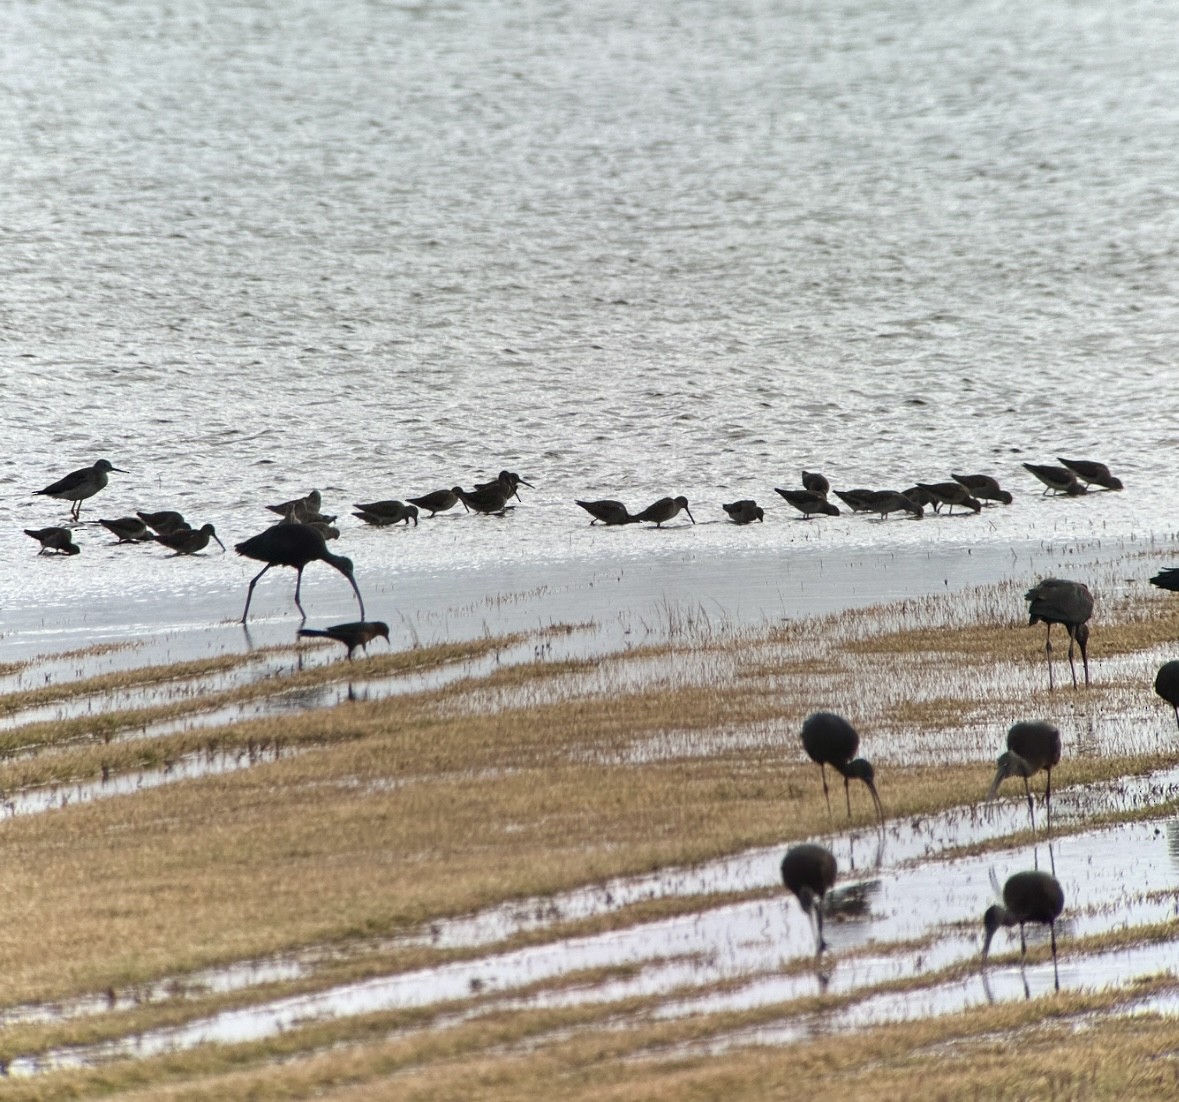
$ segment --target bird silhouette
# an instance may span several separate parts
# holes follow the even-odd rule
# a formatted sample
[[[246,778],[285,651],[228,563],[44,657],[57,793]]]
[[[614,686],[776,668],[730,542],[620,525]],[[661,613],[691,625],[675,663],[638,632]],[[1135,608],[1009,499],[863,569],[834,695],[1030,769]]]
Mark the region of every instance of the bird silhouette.
[[[798,900],[803,911],[811,921],[816,943],[816,957],[828,948],[823,936],[823,902],[826,892],[832,888],[837,876],[837,863],[832,853],[820,844],[805,843],[789,848],[781,863],[781,873],[785,886]]]
[[[882,825],[884,821],[884,813],[874,782],[874,769],[866,759],[855,757],[859,746],[859,735],[851,724],[841,716],[827,712],[818,712],[809,716],[803,723],[801,735],[804,750],[813,761],[820,765],[824,792],[830,816],[831,812],[828,783],[826,777],[826,766],[830,765],[843,776],[849,818],[851,817],[849,779],[862,779],[871,794]]]
[[[428,511],[431,518],[439,512],[448,511],[460,502],[460,497],[451,489],[439,489],[420,496],[406,499],[408,503]],[[463,511],[469,511],[465,505]]]
[[[805,489],[801,490],[788,490],[775,487],[776,492],[800,512],[809,520],[818,515],[839,516],[840,512],[837,507],[827,501],[826,494]]]
[[[1150,578],[1151,584],[1157,587],[1171,591],[1179,591],[1179,567],[1164,568],[1157,574]]]
[[[1047,628],[1045,649],[1047,657],[1050,677],[1050,690],[1054,688],[1052,661],[1051,629],[1053,624],[1060,624],[1065,627],[1069,637],[1068,658],[1075,688],[1077,684],[1074,660],[1074,643],[1079,647],[1083,663],[1086,686],[1090,683],[1087,659],[1087,644],[1090,632],[1088,624],[1094,609],[1094,602],[1091,592],[1083,583],[1057,578],[1047,578],[1026,592],[1024,599],[1029,603],[1029,626],[1042,622]]]
[[[1034,806],[1028,779],[1042,770],[1046,772],[1045,806],[1050,830],[1051,771],[1060,761],[1062,747],[1060,731],[1050,723],[1035,721],[1016,722],[1009,730],[1006,741],[1007,749],[998,759],[996,773],[986,799],[993,799],[1004,779],[1014,776],[1021,777],[1024,781],[1029,810],[1034,831]]]
[[[607,526],[623,525],[638,522],[639,518],[629,513],[625,505],[620,501],[608,499],[591,501],[577,499],[575,503],[591,515],[591,525],[600,522]]]
[[[940,505],[947,505],[947,514],[951,516],[954,505],[969,509],[976,514],[981,513],[982,506],[980,501],[972,495],[964,485],[956,481],[950,481],[933,484],[917,483],[917,487],[926,492],[932,499],[937,512]]]
[[[530,488],[536,488],[514,472],[503,470],[497,475],[496,479],[481,483],[476,483],[474,488],[476,492],[500,489],[507,491],[505,501],[514,495],[519,501],[518,488],[521,484]]]
[[[308,516],[316,516],[320,514],[322,503],[322,495],[318,489],[314,489],[305,496],[276,504],[265,506],[268,510],[286,518],[301,521]]]
[[[156,535],[155,540],[162,545],[169,548],[178,555],[193,555],[205,549],[211,539],[215,540],[224,552],[226,549],[216,533],[212,523],[207,523],[199,529],[181,529]]]
[[[1021,941],[1021,957],[1026,957],[1025,924],[1030,922],[1050,926],[1054,972],[1057,964],[1057,952],[1055,922],[1063,911],[1064,897],[1060,883],[1051,875],[1038,869],[1014,873],[1004,884],[1001,904],[994,904],[984,913],[984,941],[982,951],[982,962],[985,967],[994,934],[1000,926],[1009,927],[1019,924]],[[1059,990],[1058,974],[1055,988]]]
[[[354,503],[356,511],[353,515],[373,526],[384,526],[404,522],[408,528],[410,520],[416,528],[418,521],[418,510],[416,506],[393,499],[364,504]]]
[[[133,543],[150,541],[154,540],[154,535],[143,520],[137,517],[121,517],[113,519],[100,519],[99,523],[117,537],[118,543]]]
[[[43,495],[73,502],[71,517],[75,520],[79,519],[81,502],[102,490],[108,483],[108,473],[114,471],[127,472],[113,466],[107,459],[99,459],[92,467],[76,470],[42,489],[34,492],[35,495]]]
[[[180,512],[169,510],[151,512],[137,512],[137,516],[150,528],[158,534],[189,528],[190,526]]]
[[[828,479],[820,473],[803,470],[801,473],[801,481],[804,489],[821,495],[825,497],[830,491],[830,484]]]
[[[241,622],[245,623],[255,587],[260,578],[273,566],[287,566],[297,570],[295,602],[305,620],[307,616],[299,599],[303,569],[312,561],[323,561],[340,572],[347,578],[357,597],[362,621],[364,617],[364,604],[354,576],[353,561],[330,552],[322,535],[314,529],[302,524],[291,523],[275,525],[252,537],[235,545],[237,554],[267,563],[251,581]]]
[[[637,514],[634,519],[640,522],[654,522],[657,527],[661,527],[663,523],[672,519],[682,510],[686,512],[691,522],[695,524],[694,518],[690,510],[687,498],[681,495],[676,497],[666,497],[659,499]]]
[[[54,552],[69,555],[76,555],[80,553],[80,548],[73,542],[71,530],[63,527],[48,527],[36,530],[24,529],[26,534],[39,542],[41,546],[38,555]]]
[[[740,525],[746,525],[754,521],[763,522],[764,518],[764,511],[753,500],[743,499],[727,504],[722,504],[722,508],[734,523]]]
[[[995,501],[1005,504],[1011,504],[1013,500],[1011,493],[1002,489],[994,477],[984,474],[973,474],[969,475],[951,474],[951,478],[960,484],[973,496],[981,501]]]
[[[1158,670],[1154,684],[1155,693],[1163,699],[1175,709],[1177,723],[1179,723],[1179,661],[1173,660],[1165,663]]]
[[[1046,495],[1051,491],[1056,494],[1065,494],[1071,496],[1078,496],[1086,492],[1086,487],[1079,482],[1074,472],[1064,467],[1026,463],[1022,466],[1047,487],[1042,493]]]
[[[1122,481],[1111,474],[1107,465],[1099,462],[1084,460],[1069,460],[1062,457],[1057,457],[1059,463],[1076,475],[1077,479],[1087,485],[1096,484],[1108,490],[1120,491],[1124,488]]]
[[[297,632],[300,637],[321,637],[333,639],[345,645],[347,649],[347,660],[352,661],[354,650],[359,646],[367,651],[367,644],[377,637],[382,637],[389,643],[389,627],[384,621],[359,621],[335,625],[324,629],[312,629],[302,628]]]

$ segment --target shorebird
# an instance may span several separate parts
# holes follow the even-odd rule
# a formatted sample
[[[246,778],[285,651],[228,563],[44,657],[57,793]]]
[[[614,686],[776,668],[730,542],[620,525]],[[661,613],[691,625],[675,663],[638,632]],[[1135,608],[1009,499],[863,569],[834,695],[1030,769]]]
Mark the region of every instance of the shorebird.
[[[484,484],[485,488],[466,491],[456,485],[452,491],[470,512],[489,514],[502,513],[513,493],[500,483],[496,482],[491,484]]]
[[[820,765],[825,797],[830,815],[831,811],[828,785],[826,778],[826,766],[830,765],[843,776],[849,818],[851,817],[849,780],[855,779],[863,780],[871,794],[882,825],[884,821],[884,813],[874,782],[874,769],[866,759],[855,757],[859,744],[859,735],[851,724],[841,716],[827,712],[818,712],[809,716],[803,723],[801,735],[804,750],[813,761]]]
[[[834,491],[836,496],[854,513],[875,511],[872,504],[872,496],[877,492],[866,488],[854,488],[846,491]]]
[[[951,478],[968,490],[971,495],[980,500],[987,501],[997,501],[1004,504],[1011,504],[1014,499],[1008,491],[1001,489],[996,479],[991,476],[983,474],[975,474],[967,475],[951,474]]]
[[[68,555],[75,555],[80,553],[80,548],[72,541],[72,534],[69,529],[61,527],[47,527],[36,530],[24,529],[27,535],[39,541],[41,548],[38,554],[44,554],[52,552],[62,553]]]
[[[681,495],[674,498],[666,497],[659,499],[635,516],[634,520],[641,522],[654,522],[657,527],[661,527],[663,523],[672,519],[682,510],[686,512],[693,525],[695,522],[688,504],[687,498]]]
[[[366,504],[354,503],[356,511],[353,515],[374,526],[384,526],[404,522],[408,528],[411,519],[415,527],[418,523],[418,510],[416,506],[406,504],[394,498]]]
[[[810,520],[817,514],[836,516],[840,515],[839,509],[827,501],[825,495],[809,490],[787,490],[775,487],[776,492],[803,514],[806,519]]]
[[[1165,663],[1158,670],[1154,684],[1155,692],[1175,709],[1177,723],[1179,723],[1179,661],[1172,660]]]
[[[351,559],[333,554],[327,547],[324,538],[314,529],[302,524],[278,524],[234,546],[238,554],[266,563],[262,570],[251,580],[241,622],[246,622],[253,592],[258,581],[272,566],[288,566],[297,570],[295,603],[306,620],[306,614],[300,600],[301,579],[304,568],[312,561],[323,561],[339,571],[347,578],[357,597],[362,620],[364,616],[363,600],[354,577],[354,567]]]
[[[976,514],[981,512],[982,506],[980,501],[970,494],[966,487],[955,481],[933,484],[917,483],[917,487],[925,492],[933,499],[936,512],[939,505],[946,504],[948,514],[952,514],[953,506],[957,505],[969,509]]]
[[[137,516],[143,521],[145,525],[159,534],[190,528],[190,526],[182,515],[176,511],[165,510],[156,512],[137,512]]]
[[[1075,473],[1064,467],[1024,463],[1022,466],[1046,486],[1042,496],[1051,491],[1056,494],[1065,494],[1071,496],[1076,496],[1086,493],[1086,488],[1078,480]]]
[[[1008,777],[1017,776],[1023,778],[1033,830],[1034,826],[1034,804],[1028,779],[1042,770],[1046,772],[1045,806],[1050,830],[1051,771],[1060,761],[1062,747],[1060,731],[1048,722],[1026,721],[1014,724],[1009,730],[1006,741],[1007,749],[998,759],[996,773],[986,799],[995,798],[1002,781]]]
[[[919,517],[925,514],[922,506],[906,495],[894,490],[853,489],[848,491],[834,491],[854,512],[878,513],[883,521],[890,512],[905,511]]]
[[[224,552],[226,549],[216,534],[214,526],[208,522],[199,529],[183,529],[155,535],[155,541],[168,548],[178,555],[192,555],[205,549],[211,539],[215,540]]]
[[[639,518],[629,513],[625,505],[621,501],[607,499],[592,501],[576,500],[576,504],[588,512],[592,516],[591,525],[600,522],[608,526],[623,525],[637,522]]]
[[[927,506],[933,507],[937,511],[938,502],[930,493],[919,485],[914,485],[901,492],[904,496],[914,503],[923,508]]]
[[[1107,465],[1099,462],[1084,460],[1069,460],[1062,457],[1057,457],[1059,463],[1069,470],[1073,472],[1078,479],[1087,485],[1096,484],[1108,490],[1120,490],[1124,489],[1122,481],[1111,474]]]
[[[116,536],[119,543],[134,543],[154,540],[154,535],[143,520],[137,517],[121,517],[114,519],[100,519],[99,523]]]
[[[722,508],[733,522],[740,525],[745,525],[754,521],[763,522],[764,518],[764,511],[753,500],[744,499],[727,504],[722,504]]]
[[[272,505],[265,506],[268,510],[286,518],[301,521],[306,515],[316,516],[320,514],[322,502],[322,495],[318,489],[314,489],[303,497]]]
[[[437,513],[449,510],[459,503],[460,497],[452,490],[440,489],[418,497],[408,498],[407,502],[421,509],[427,510],[431,518]],[[465,505],[464,510],[469,512]]]
[[[41,490],[34,491],[34,495],[43,495],[73,502],[71,517],[75,520],[79,519],[81,502],[96,494],[108,484],[108,473],[114,471],[125,473],[122,469],[115,467],[105,459],[100,459],[91,467],[74,471]]]
[[[812,492],[826,496],[830,491],[830,485],[828,479],[820,473],[803,470],[801,473],[801,480],[803,488]]]
[[[1047,578],[1026,592],[1024,599],[1029,602],[1029,626],[1043,621],[1047,629],[1045,649],[1048,661],[1050,680],[1050,691],[1054,687],[1051,654],[1051,628],[1054,623],[1064,625],[1069,637],[1068,655],[1074,686],[1077,687],[1074,659],[1074,643],[1079,647],[1083,663],[1086,686],[1090,683],[1087,661],[1087,642],[1090,634],[1088,623],[1094,608],[1094,600],[1088,588],[1083,583],[1057,578]]]
[[[789,848],[782,861],[781,870],[784,885],[798,900],[803,911],[811,921],[816,943],[816,956],[820,956],[827,947],[823,937],[823,902],[826,892],[833,887],[837,874],[836,858],[823,846],[811,843],[805,843]]]
[[[311,629],[301,628],[298,632],[298,636],[311,637],[323,637],[335,640],[345,645],[347,649],[347,660],[352,661],[354,650],[359,646],[367,651],[367,644],[377,637],[382,637],[389,643],[389,629],[386,623],[379,621],[359,621],[335,625],[324,629]]]
[[[1055,970],[1057,959],[1055,923],[1065,907],[1063,891],[1058,881],[1048,873],[1036,870],[1016,873],[1009,878],[1004,885],[1001,904],[993,904],[984,914],[984,941],[982,951],[982,962],[985,967],[993,936],[1000,926],[1010,927],[1020,925],[1021,956],[1026,958],[1025,924],[1030,922],[1046,925],[1050,927],[1052,956]]]
[[[493,490],[498,487],[507,491],[505,499],[515,496],[519,500],[518,488],[521,484],[530,488],[536,488],[514,472],[502,470],[495,479],[487,482],[475,484],[475,492]]]

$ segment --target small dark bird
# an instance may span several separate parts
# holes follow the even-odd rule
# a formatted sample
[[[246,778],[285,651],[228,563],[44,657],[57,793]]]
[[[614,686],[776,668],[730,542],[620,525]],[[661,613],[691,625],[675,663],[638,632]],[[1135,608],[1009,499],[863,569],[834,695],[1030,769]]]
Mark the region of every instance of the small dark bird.
[[[303,497],[272,505],[265,506],[268,510],[286,518],[301,522],[306,516],[320,514],[322,502],[322,495],[318,489],[314,489]]]
[[[1042,622],[1046,624],[1047,630],[1045,651],[1047,656],[1050,676],[1050,690],[1054,687],[1051,654],[1051,628],[1053,624],[1062,624],[1068,633],[1069,641],[1068,658],[1075,688],[1077,684],[1074,660],[1074,643],[1079,647],[1083,663],[1086,686],[1090,683],[1087,661],[1087,642],[1090,634],[1088,624],[1094,610],[1094,599],[1084,583],[1049,577],[1025,593],[1025,600],[1029,602],[1029,626]]]
[[[1179,567],[1174,568],[1165,568],[1150,579],[1151,584],[1157,587],[1171,591],[1179,591]]]
[[[521,484],[530,488],[535,488],[532,484],[521,478],[518,474],[503,469],[495,479],[487,482],[475,484],[475,491],[486,491],[501,488],[507,491],[507,498],[514,496],[519,500],[518,488]]]
[[[634,519],[640,522],[654,522],[657,527],[661,527],[663,523],[672,519],[682,510],[686,512],[691,522],[695,524],[694,518],[689,508],[687,498],[683,496],[661,498],[636,515]]]
[[[853,488],[846,491],[835,491],[835,493],[853,513],[863,512],[867,513],[874,512],[873,503],[873,497],[877,491],[865,488]]]
[[[820,473],[803,470],[801,473],[801,480],[803,488],[809,491],[826,496],[830,491],[830,484],[827,478]]]
[[[96,494],[108,484],[108,473],[114,471],[127,472],[115,467],[105,459],[100,459],[91,467],[74,471],[41,490],[34,491],[34,495],[43,495],[73,502],[71,517],[76,520],[79,518],[81,502]]]
[[[1040,871],[1024,871],[1012,875],[1003,887],[1003,903],[990,906],[984,914],[984,941],[982,951],[982,961],[985,966],[994,932],[1001,926],[1010,927],[1019,924],[1021,939],[1021,954],[1026,957],[1025,924],[1030,922],[1049,926],[1051,933],[1051,944],[1054,969],[1056,965],[1057,953],[1055,923],[1063,911],[1064,899],[1063,891],[1058,881],[1048,873]]]
[[[36,530],[24,529],[27,535],[39,541],[41,548],[38,554],[43,554],[54,552],[70,555],[80,554],[80,548],[72,541],[72,534],[70,530],[62,527],[47,527]]]
[[[408,528],[411,519],[415,527],[418,523],[418,510],[416,506],[407,504],[395,499],[391,499],[366,504],[354,503],[356,511],[353,515],[374,526],[384,526],[404,522]]]
[[[924,491],[933,499],[936,512],[939,505],[946,505],[948,514],[952,514],[953,506],[957,505],[969,509],[976,514],[981,513],[982,506],[980,501],[970,494],[966,487],[955,481],[932,484],[917,483],[918,488]]]
[[[914,485],[901,492],[903,495],[916,504],[924,508],[927,506],[934,507],[936,512],[939,504],[929,492],[918,485]]]
[[[1066,468],[1074,473],[1079,480],[1087,485],[1096,484],[1108,490],[1120,491],[1124,488],[1122,481],[1112,475],[1107,465],[1099,462],[1083,460],[1070,460],[1057,456],[1058,461]]]
[[[466,491],[457,485],[451,490],[470,512],[489,514],[502,513],[514,492],[497,482],[489,484],[484,484],[484,488]]]
[[[576,504],[588,512],[592,516],[591,525],[600,522],[608,526],[623,525],[637,522],[639,518],[629,513],[625,505],[620,501],[608,499],[594,501],[576,500]]]
[[[182,515],[176,511],[165,510],[156,512],[137,512],[137,516],[150,528],[158,534],[189,528],[190,526]]]
[[[166,533],[157,534],[155,538],[157,542],[170,549],[178,555],[193,555],[205,549],[211,539],[215,540],[224,552],[226,549],[216,534],[214,526],[208,522],[198,530],[184,529]]]
[[[459,503],[460,499],[453,490],[440,489],[418,497],[408,498],[406,502],[429,512],[431,518],[437,513],[447,511]],[[469,512],[465,505],[464,510]]]
[[[784,886],[797,897],[803,911],[811,921],[816,943],[816,956],[820,956],[828,947],[823,937],[823,902],[826,892],[832,888],[837,876],[837,865],[835,857],[825,847],[812,843],[806,843],[789,848],[782,861],[781,870]]]
[[[722,508],[733,522],[740,525],[745,525],[754,521],[763,522],[764,518],[764,512],[753,500],[744,499],[727,504],[722,504]]]
[[[840,512],[838,508],[827,501],[825,494],[820,494],[810,490],[787,490],[775,487],[775,491],[800,512],[809,520],[818,515],[839,516]]]
[[[1165,663],[1159,668],[1154,684],[1156,694],[1172,706],[1175,711],[1177,723],[1179,723],[1179,661],[1173,660]]]
[[[882,825],[884,821],[884,813],[874,782],[874,769],[866,759],[855,757],[859,744],[859,735],[851,724],[841,716],[827,712],[819,712],[811,715],[803,722],[801,736],[804,750],[813,761],[820,765],[825,797],[830,815],[831,811],[828,786],[826,778],[826,766],[830,765],[844,777],[848,817],[851,818],[849,779],[860,779],[866,784],[872,796]]]
[[[1007,751],[998,758],[995,777],[986,798],[993,800],[1004,778],[1019,776],[1024,781],[1029,810],[1034,831],[1034,805],[1028,779],[1042,770],[1046,772],[1045,804],[1050,828],[1051,771],[1060,761],[1062,746],[1060,731],[1048,722],[1025,721],[1014,724],[1009,730],[1006,741]]]
[[[354,650],[359,646],[367,651],[367,644],[379,636],[389,642],[389,629],[386,623],[379,621],[359,621],[335,625],[324,629],[311,629],[301,628],[298,632],[298,636],[311,637],[326,637],[337,641],[347,646],[347,660],[352,661]]]
[[[1078,480],[1075,473],[1063,467],[1023,463],[1024,468],[1026,469],[1045,485],[1044,496],[1050,491],[1056,494],[1065,494],[1071,496],[1076,496],[1086,493],[1086,488]]]
[[[951,477],[969,491],[975,498],[985,501],[997,501],[1004,504],[1011,504],[1013,500],[1012,496],[1008,491],[1001,489],[996,479],[991,476],[983,474],[961,475],[952,473]]]
[[[297,569],[295,602],[305,620],[306,614],[300,600],[301,579],[304,568],[312,561],[323,561],[343,574],[348,580],[357,598],[362,621],[364,617],[363,601],[354,576],[354,567],[351,559],[333,554],[328,548],[322,535],[312,528],[302,524],[277,524],[234,546],[238,554],[266,563],[262,570],[251,580],[241,622],[245,624],[254,589],[259,579],[273,566],[287,566]]]
[[[894,490],[853,489],[848,491],[835,491],[837,495],[855,512],[878,513],[883,521],[890,512],[905,511],[919,517],[925,514],[922,506],[906,495]]]
[[[117,537],[118,543],[134,543],[154,540],[154,535],[145,523],[138,517],[121,517],[114,519],[100,519],[99,523]]]

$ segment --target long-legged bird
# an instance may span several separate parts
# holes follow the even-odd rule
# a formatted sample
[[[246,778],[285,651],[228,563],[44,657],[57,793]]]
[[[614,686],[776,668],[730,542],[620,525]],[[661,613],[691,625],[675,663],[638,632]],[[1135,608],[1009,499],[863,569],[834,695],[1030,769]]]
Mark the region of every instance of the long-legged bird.
[[[828,783],[826,777],[826,766],[830,765],[844,777],[848,816],[851,817],[849,779],[859,779],[865,783],[872,797],[882,825],[884,821],[884,814],[874,781],[874,769],[866,759],[856,757],[859,745],[859,735],[851,724],[841,716],[827,712],[818,712],[809,716],[803,723],[801,735],[804,750],[813,761],[820,765],[824,791],[829,813],[831,812]]]
[[[1087,586],[1079,582],[1056,578],[1047,578],[1025,593],[1025,600],[1029,602],[1029,626],[1044,622],[1047,629],[1045,649],[1049,666],[1050,690],[1054,688],[1052,661],[1051,629],[1053,624],[1061,624],[1067,631],[1069,638],[1068,656],[1074,687],[1077,683],[1074,660],[1074,643],[1079,647],[1083,663],[1085,683],[1089,685],[1090,681],[1087,661],[1087,644],[1090,632],[1088,624],[1094,609],[1094,600]]]
[[[823,937],[823,902],[826,892],[833,887],[837,874],[836,858],[823,846],[811,843],[805,843],[793,847],[786,852],[781,864],[781,873],[785,886],[798,900],[803,911],[811,921],[816,943],[816,957],[828,947]]]

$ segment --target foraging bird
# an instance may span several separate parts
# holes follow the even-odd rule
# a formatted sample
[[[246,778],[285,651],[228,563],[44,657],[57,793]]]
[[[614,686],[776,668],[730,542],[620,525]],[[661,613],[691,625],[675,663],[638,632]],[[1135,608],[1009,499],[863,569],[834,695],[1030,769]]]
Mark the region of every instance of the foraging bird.
[[[1050,874],[1037,870],[1015,873],[1006,882],[1002,892],[1003,902],[988,908],[984,916],[984,941],[982,951],[982,962],[985,966],[994,932],[1001,926],[1009,927],[1019,924],[1022,956],[1026,957],[1025,924],[1031,922],[1050,926],[1052,955],[1055,970],[1057,955],[1055,923],[1065,907],[1063,891],[1058,881]]]
[[[514,491],[497,482],[489,484],[484,484],[484,488],[466,491],[457,485],[451,490],[470,512],[490,514],[503,512]]]
[[[914,485],[901,492],[904,496],[916,504],[922,507],[931,506],[935,507],[935,512],[938,504],[932,494],[918,485]]]
[[[1150,579],[1151,584],[1157,587],[1172,591],[1179,591],[1179,568],[1165,568]]]
[[[1029,626],[1042,622],[1046,624],[1047,630],[1045,649],[1048,661],[1051,691],[1054,687],[1051,653],[1051,628],[1053,624],[1062,624],[1068,633],[1069,641],[1068,658],[1075,688],[1077,684],[1074,660],[1074,643],[1079,646],[1083,663],[1086,686],[1090,683],[1087,661],[1087,642],[1090,634],[1088,623],[1094,608],[1094,600],[1088,588],[1083,583],[1057,578],[1047,578],[1026,592],[1024,599],[1029,602]]]
[[[882,826],[884,821],[884,813],[874,782],[874,769],[866,759],[855,757],[859,744],[859,735],[851,724],[841,716],[827,712],[818,712],[809,716],[803,723],[801,735],[804,750],[813,761],[820,765],[825,796],[830,816],[831,812],[828,786],[826,778],[826,766],[830,765],[843,776],[849,818],[851,817],[849,779],[858,779],[864,782],[872,795]]]
[[[1014,776],[1021,777],[1024,781],[1029,810],[1034,831],[1034,805],[1028,779],[1042,770],[1046,772],[1045,803],[1050,827],[1051,770],[1060,762],[1062,749],[1061,734],[1055,726],[1047,722],[1025,721],[1015,723],[1009,730],[1006,741],[1007,749],[998,759],[996,773],[986,799],[993,800],[1003,779]]]
[[[763,522],[764,518],[764,511],[753,500],[744,499],[727,504],[722,504],[722,508],[733,522],[739,525],[745,525],[754,521]]]
[[[507,491],[507,498],[514,496],[519,500],[518,487],[524,485],[530,488],[535,488],[532,484],[521,478],[518,474],[503,469],[495,479],[487,482],[475,484],[474,488],[476,492],[501,488]]]
[[[178,555],[193,555],[205,549],[211,539],[215,540],[224,553],[226,549],[216,534],[214,526],[210,523],[206,523],[199,530],[183,529],[170,532],[157,534],[155,538],[157,542],[170,549]]]
[[[1179,661],[1172,660],[1165,663],[1159,668],[1154,684],[1155,692],[1175,709],[1177,723],[1179,723]]]
[[[1069,460],[1062,457],[1057,457],[1059,463],[1075,474],[1078,479],[1087,485],[1096,484],[1108,490],[1121,491],[1124,487],[1121,480],[1112,475],[1107,465],[1099,462],[1084,460]]]
[[[1008,491],[1001,489],[996,479],[986,474],[977,474],[967,475],[951,474],[951,477],[965,488],[977,499],[987,501],[997,501],[1003,504],[1011,504],[1014,499]]]
[[[600,522],[608,526],[623,525],[637,522],[639,518],[629,513],[625,505],[621,501],[607,499],[592,501],[576,500],[576,504],[588,512],[592,516],[591,525]]]
[[[874,512],[872,499],[876,492],[866,488],[855,488],[845,491],[835,491],[836,496],[840,498],[854,513],[863,512]]]
[[[1086,488],[1078,480],[1074,472],[1063,467],[1023,463],[1024,467],[1046,486],[1042,496],[1047,494],[1050,490],[1057,494],[1063,493],[1070,496],[1078,496],[1086,493]]]
[[[969,509],[976,514],[980,513],[982,508],[981,502],[972,495],[965,486],[956,481],[951,481],[934,484],[917,483],[917,487],[925,492],[933,499],[936,512],[939,505],[946,505],[948,515],[952,515],[953,506],[957,505]]]
[[[693,526],[695,522],[688,504],[687,498],[681,495],[674,498],[670,497],[665,497],[656,501],[634,517],[637,522],[654,522],[657,527],[661,527],[663,523],[672,519],[682,510],[686,512]]]
[[[146,512],[138,511],[137,515],[147,526],[159,534],[190,528],[190,526],[182,515],[176,511],[167,510],[155,512]]]
[[[353,515],[374,526],[384,526],[404,522],[408,528],[411,519],[415,527],[418,523],[418,510],[416,506],[406,504],[398,500],[392,499],[365,504],[353,503],[357,511]]]
[[[154,535],[143,520],[138,517],[122,517],[114,519],[100,519],[99,523],[116,536],[119,543],[134,543],[154,540]]]
[[[322,535],[313,528],[300,524],[278,524],[234,546],[237,553],[266,563],[262,570],[251,580],[241,622],[245,624],[254,589],[259,579],[273,566],[287,566],[297,569],[295,603],[306,620],[306,614],[300,600],[300,590],[303,569],[312,561],[323,561],[343,574],[352,586],[358,601],[362,621],[364,617],[363,600],[354,577],[353,561],[330,552]]]
[[[825,495],[809,490],[787,490],[775,487],[776,492],[803,514],[806,519],[810,519],[817,514],[836,516],[840,515],[839,509],[827,501]]]
[[[100,459],[91,467],[74,471],[41,490],[34,491],[34,495],[43,495],[73,502],[71,517],[76,520],[79,518],[81,502],[96,494],[108,484],[108,473],[114,471],[127,472],[115,467],[105,459]]]
[[[784,886],[797,897],[803,911],[811,920],[816,942],[816,956],[820,956],[828,947],[823,938],[823,902],[826,892],[833,887],[837,874],[837,862],[831,852],[821,845],[806,843],[789,848],[782,861],[781,870]]]
[[[316,516],[320,514],[322,502],[322,495],[318,489],[314,489],[303,497],[272,505],[265,506],[270,511],[296,521],[302,521],[308,515]]]
[[[352,661],[354,650],[359,646],[367,651],[367,644],[379,636],[389,642],[389,629],[386,623],[379,621],[359,621],[335,625],[325,629],[300,629],[297,635],[307,637],[326,637],[337,641],[347,646],[347,660]]]
[[[447,511],[459,503],[460,498],[453,490],[439,489],[418,497],[408,498],[407,502],[421,509],[427,510],[432,518],[436,513]],[[469,512],[465,505],[464,510]]]
[[[890,512],[905,511],[919,517],[924,515],[923,507],[905,494],[892,490],[853,489],[848,491],[835,491],[837,495],[855,512],[863,512],[878,513],[883,521]]]
[[[830,484],[827,478],[820,473],[803,470],[801,473],[801,480],[803,488],[814,493],[820,494],[825,497],[830,491]]]
[[[36,530],[24,529],[27,535],[39,541],[41,548],[38,554],[56,552],[68,555],[75,555],[80,553],[80,548],[72,541],[72,534],[70,530],[62,527],[47,527]]]

